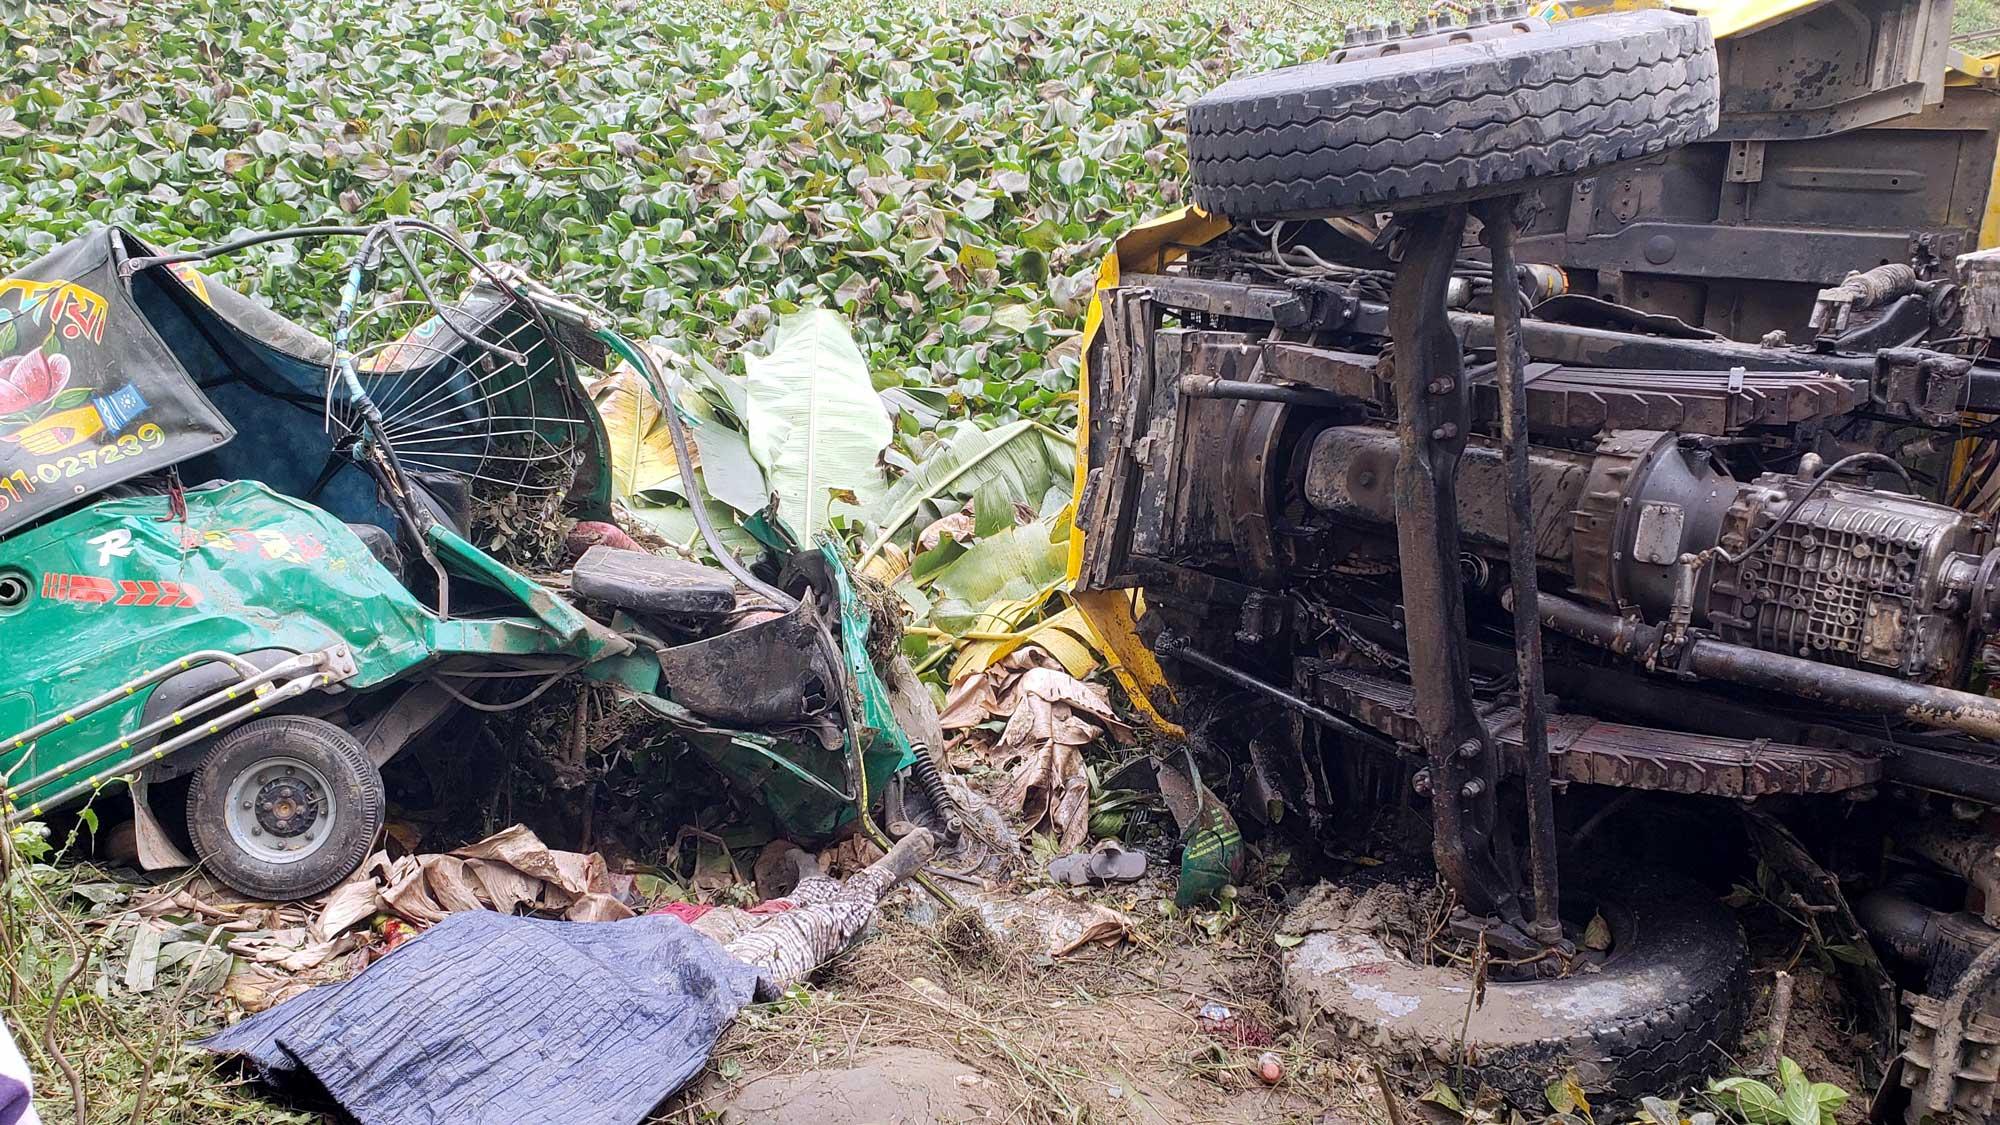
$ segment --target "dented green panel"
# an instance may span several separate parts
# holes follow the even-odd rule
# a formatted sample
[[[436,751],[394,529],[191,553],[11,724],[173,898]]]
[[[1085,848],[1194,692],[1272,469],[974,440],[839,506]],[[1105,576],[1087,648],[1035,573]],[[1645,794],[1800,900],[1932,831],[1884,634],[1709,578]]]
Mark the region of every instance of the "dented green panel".
[[[855,817],[855,803],[842,792],[846,782],[845,750],[825,751],[816,743],[712,725],[666,697],[658,660],[649,654],[637,654],[595,662],[585,675],[615,685],[674,729],[740,793],[755,797],[788,832],[803,837],[827,836]],[[915,751],[893,713],[888,690],[871,663],[866,646],[871,619],[834,547],[822,547],[840,599],[843,657],[854,680],[861,709],[857,717],[865,747],[863,761],[871,797],[879,795],[891,776],[913,764]]]
[[[0,609],[12,681],[0,693],[1,738],[61,712],[149,670],[203,649],[242,654],[271,649],[309,652],[344,643],[352,653],[357,673],[342,686],[363,692],[395,681],[442,655],[458,653],[551,653],[587,657],[624,641],[598,630],[547,592],[446,532],[432,540],[450,569],[512,594],[524,604],[520,615],[476,621],[441,621],[428,612],[346,525],[324,511],[249,481],[186,494],[187,519],[174,518],[166,496],[136,496],[102,501],[0,541],[0,583],[11,576],[25,588],[25,599]],[[85,717],[23,750],[0,754],[0,771],[22,781],[139,727],[146,691]],[[66,782],[53,782],[19,800],[45,798]]]

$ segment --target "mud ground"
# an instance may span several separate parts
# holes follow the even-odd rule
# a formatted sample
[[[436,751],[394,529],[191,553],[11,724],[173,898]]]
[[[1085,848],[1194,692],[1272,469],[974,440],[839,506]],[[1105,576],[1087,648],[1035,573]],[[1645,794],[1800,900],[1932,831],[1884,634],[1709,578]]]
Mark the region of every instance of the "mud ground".
[[[958,951],[946,947],[931,905],[910,896],[891,909],[875,934],[788,1000],[745,1015],[725,1038],[702,1076],[659,1121],[771,1122],[775,1125],[1086,1120],[1116,1122],[1291,1122],[1360,1121],[1382,1116],[1365,1060],[1309,1050],[1284,1025],[1276,1005],[1277,951],[1270,941],[1276,903],[1243,900],[1227,916],[1134,914],[1134,941],[1053,959],[1023,939]],[[1211,1003],[1229,1007],[1232,1021],[1205,1029],[1200,1010]],[[1264,1053],[1276,1053],[1280,1069],[1274,1084],[1257,1074]]]
[[[1281,919],[1329,891],[1240,897],[1224,911],[1164,917],[1143,892],[1065,892],[1126,911],[1135,924],[1130,942],[1053,959],[1023,940],[955,948],[934,907],[911,890],[893,904],[871,937],[782,1002],[749,1011],[725,1038],[704,1073],[656,1121],[795,1125],[1022,1121],[1359,1123],[1390,1120],[1369,1053],[1288,1024],[1279,1001],[1279,947],[1272,939]],[[1737,1071],[1754,1070],[1768,1041],[1773,974],[1783,968],[1795,978],[1795,997],[1783,1049],[1810,1075],[1854,1092],[1839,1120],[1848,1125],[1865,1118],[1864,1060],[1870,1045],[1857,1031],[1836,977],[1791,933],[1772,928],[1751,918],[1753,1010],[1742,1042],[1728,1046]],[[1445,1075],[1391,1070],[1384,1077],[1404,1121],[1508,1120],[1505,1109],[1481,1105],[1474,1090],[1461,1091],[1467,1113],[1449,1113],[1423,1097]],[[1428,910],[1385,910],[1381,922],[1413,946],[1427,939]],[[1219,1031],[1198,1018],[1205,1003],[1230,1007],[1236,1022]],[[1257,1072],[1267,1050],[1281,1060],[1278,1080],[1267,1084]],[[1330,896],[1347,906],[1359,895],[1335,890]],[[1682,1104],[1700,1109],[1698,1094]]]

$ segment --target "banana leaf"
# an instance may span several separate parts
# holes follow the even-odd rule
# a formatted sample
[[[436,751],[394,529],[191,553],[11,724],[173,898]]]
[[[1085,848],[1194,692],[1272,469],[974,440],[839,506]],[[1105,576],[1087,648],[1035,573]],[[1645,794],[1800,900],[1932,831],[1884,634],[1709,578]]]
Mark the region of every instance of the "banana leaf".
[[[614,496],[629,496],[677,476],[676,461],[669,434],[654,398],[630,367],[622,364],[592,388],[595,405],[604,423],[612,462]]]
[[[1101,664],[1087,623],[1075,606],[1070,606],[1015,634],[1009,640],[981,640],[966,644],[952,664],[948,677],[953,684],[965,675],[982,671],[1023,647],[1031,644],[1044,649],[1057,659],[1072,676],[1082,678],[1096,670]]]
[[[859,557],[863,565],[890,542],[906,543],[919,528],[959,507],[989,481],[1009,496],[1028,502],[1040,501],[1054,486],[1068,490],[1076,452],[1073,439],[1025,418],[987,431],[966,424],[907,475],[895,483],[866,514],[877,531]]]
[[[1066,574],[1068,522],[1040,520],[1004,529],[965,548],[964,553],[932,575],[928,583],[936,599],[931,620],[938,628],[955,633],[977,631],[976,623],[985,608],[997,602],[1039,600],[1063,581]]]
[[[752,456],[746,435],[726,424],[706,398],[686,393],[681,398],[703,488],[712,499],[722,502],[745,516],[764,511],[771,501],[763,472]],[[677,472],[637,491],[655,503],[686,503],[682,480]]]
[[[868,507],[888,489],[878,463],[892,436],[891,423],[874,389],[867,364],[841,316],[824,309],[806,309],[781,319],[768,356],[746,356],[746,425],[750,453],[764,471],[768,487],[777,495],[778,516],[799,543],[814,543],[838,506]]]

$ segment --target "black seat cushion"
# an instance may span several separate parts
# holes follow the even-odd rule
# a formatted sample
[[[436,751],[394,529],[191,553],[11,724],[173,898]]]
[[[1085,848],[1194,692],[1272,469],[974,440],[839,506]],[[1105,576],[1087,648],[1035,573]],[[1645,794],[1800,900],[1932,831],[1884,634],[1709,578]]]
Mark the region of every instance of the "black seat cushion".
[[[690,561],[599,545],[586,550],[572,570],[572,589],[577,593],[632,612],[687,617],[721,617],[735,610],[735,586],[727,572]]]

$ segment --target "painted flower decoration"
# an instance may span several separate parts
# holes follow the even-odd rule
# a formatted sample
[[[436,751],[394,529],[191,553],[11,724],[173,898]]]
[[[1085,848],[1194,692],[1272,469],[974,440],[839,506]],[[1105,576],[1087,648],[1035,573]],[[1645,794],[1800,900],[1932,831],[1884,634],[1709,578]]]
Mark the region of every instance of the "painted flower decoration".
[[[68,383],[72,369],[70,357],[61,354],[45,355],[38,350],[0,359],[0,417],[24,413],[52,403]]]

